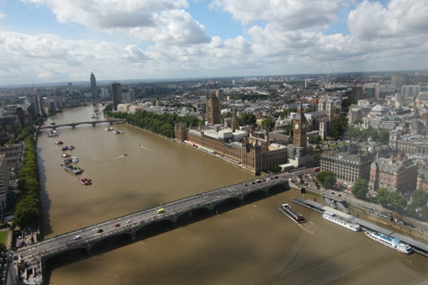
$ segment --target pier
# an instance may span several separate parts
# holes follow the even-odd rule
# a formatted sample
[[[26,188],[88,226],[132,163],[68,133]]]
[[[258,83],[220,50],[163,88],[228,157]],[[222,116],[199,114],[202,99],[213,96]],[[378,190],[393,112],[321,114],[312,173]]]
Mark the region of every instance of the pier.
[[[375,224],[359,218],[337,210],[311,200],[305,200],[301,198],[293,199],[293,202],[322,214],[326,211],[330,212],[343,217],[347,219],[360,225],[362,229],[371,231],[378,232],[391,237],[396,238],[410,245],[414,248],[414,251],[418,253],[428,257],[428,244],[419,241],[409,237],[390,230],[382,227]],[[331,196],[328,197],[331,198]]]

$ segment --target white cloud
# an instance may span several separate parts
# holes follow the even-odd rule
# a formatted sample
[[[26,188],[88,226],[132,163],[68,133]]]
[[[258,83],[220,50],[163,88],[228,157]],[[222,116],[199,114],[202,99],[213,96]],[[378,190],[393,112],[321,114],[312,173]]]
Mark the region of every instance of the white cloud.
[[[167,44],[196,44],[209,42],[210,38],[205,35],[206,31],[205,27],[193,19],[189,13],[181,9],[189,6],[186,0],[128,0],[124,1],[110,0],[26,0],[33,2],[47,5],[55,14],[59,22],[64,23],[69,23],[74,22],[92,28],[109,32],[127,33],[140,39],[151,42]]]
[[[354,1],[314,1],[304,7],[303,1],[287,0],[256,1],[230,0],[215,0],[213,5],[231,12],[234,18],[246,23],[245,34],[224,40],[219,36],[207,37],[204,25],[196,22],[190,14],[182,9],[188,2],[167,0],[154,1],[115,1],[116,12],[106,9],[107,4],[113,5],[113,0],[106,1],[32,0],[48,5],[63,22],[75,21],[71,14],[79,14],[79,9],[85,10],[78,17],[81,24],[111,32],[124,32],[136,38],[136,42],[121,42],[85,40],[66,40],[59,36],[43,34],[31,35],[0,31],[0,78],[3,83],[6,79],[44,81],[88,80],[88,74],[93,71],[99,79],[113,80],[118,79],[235,76],[270,74],[317,73],[409,69],[422,69],[428,67],[428,18],[423,16],[428,14],[428,0],[393,0],[385,7],[374,1],[357,2],[346,9],[350,11],[343,23],[348,25],[350,34],[326,34],[323,28],[336,20],[338,9]],[[105,23],[100,19],[89,19],[104,14],[105,19],[118,16],[115,21]],[[129,15],[129,19],[121,21],[123,15]],[[144,41],[154,41],[148,46]],[[56,11],[61,7],[68,11]]]
[[[4,19],[5,17],[6,19],[6,15],[1,12],[0,13],[0,20]]]
[[[309,28],[314,28],[319,29],[325,27],[330,23],[335,20],[340,9],[339,5],[342,0],[313,0],[309,1],[293,0],[270,0],[266,1],[254,0],[214,0],[211,4],[211,8],[221,8],[232,14],[233,18],[240,21],[245,25],[249,24],[256,21],[267,21],[271,23],[279,23],[282,30],[297,30]]]
[[[401,38],[421,33],[426,37],[428,30],[428,1],[424,0],[391,0],[387,7],[383,7],[379,2],[369,2],[366,0],[356,7],[356,9],[350,12],[347,23],[352,34],[363,40],[369,40],[377,38]]]

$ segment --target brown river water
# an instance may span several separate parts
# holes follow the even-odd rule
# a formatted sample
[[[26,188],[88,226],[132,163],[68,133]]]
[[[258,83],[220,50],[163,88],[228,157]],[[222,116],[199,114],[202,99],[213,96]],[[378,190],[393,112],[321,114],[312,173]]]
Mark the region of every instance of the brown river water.
[[[131,242],[130,236],[108,241],[93,251],[92,255],[82,253],[54,259],[47,263],[45,277],[49,284],[63,285],[88,284],[100,285],[115,284],[394,284],[425,284],[428,279],[428,259],[418,254],[405,255],[369,239],[361,232],[355,233],[325,220],[317,213],[293,203],[293,208],[303,214],[308,222],[302,225],[295,224],[278,210],[282,203],[291,203],[291,199],[303,195],[293,190],[281,191],[267,197],[256,197],[241,206],[227,208],[215,215],[197,216],[191,222],[173,227],[158,229]],[[60,128],[60,138],[48,138],[45,134],[39,136],[38,151],[42,186],[43,232],[46,238],[60,234],[178,199],[255,178],[251,174],[213,157],[126,124],[112,125],[116,129],[124,131],[120,136],[104,130],[110,126],[105,124],[94,127],[86,125],[73,128]],[[82,186],[74,175],[64,171],[60,165],[63,160],[61,147],[54,144],[59,139],[66,145],[74,145],[76,149],[69,152],[80,159],[78,166],[85,170],[82,177],[92,178],[92,186]],[[50,118],[58,124],[75,122],[91,121],[91,115],[97,107],[90,106],[67,110]],[[307,193],[305,198],[313,198]]]

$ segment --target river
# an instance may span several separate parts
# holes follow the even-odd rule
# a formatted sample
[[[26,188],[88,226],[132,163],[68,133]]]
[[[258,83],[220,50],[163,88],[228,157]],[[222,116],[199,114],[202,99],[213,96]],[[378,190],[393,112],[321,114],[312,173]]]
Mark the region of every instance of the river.
[[[72,285],[79,284],[105,285],[110,284],[338,284],[419,284],[428,279],[426,267],[428,259],[418,254],[404,255],[369,239],[361,232],[355,233],[324,220],[319,214],[295,204],[291,205],[306,217],[308,223],[301,225],[295,224],[278,210],[282,203],[290,203],[292,198],[303,194],[290,190],[261,199],[256,199],[243,205],[194,222],[142,237],[133,242],[129,239],[118,240],[120,247],[113,243],[101,246],[90,255],[81,255],[47,263],[46,277],[50,284]],[[125,124],[112,125],[115,129],[122,130],[125,134],[118,135],[105,131],[106,124],[97,126],[83,125],[74,128],[60,128],[60,138],[48,138],[45,134],[39,136],[37,149],[38,153],[42,190],[43,232],[46,238],[181,198],[254,178],[248,172],[208,155],[153,134]],[[66,145],[74,145],[76,149],[69,152],[80,159],[78,166],[84,169],[83,177],[91,178],[94,184],[90,186],[82,186],[74,175],[64,171],[60,165],[63,159],[61,147],[54,144],[59,139]],[[67,110],[50,118],[58,124],[89,121],[94,110],[102,107],[89,106]],[[104,120],[102,115],[97,120]]]

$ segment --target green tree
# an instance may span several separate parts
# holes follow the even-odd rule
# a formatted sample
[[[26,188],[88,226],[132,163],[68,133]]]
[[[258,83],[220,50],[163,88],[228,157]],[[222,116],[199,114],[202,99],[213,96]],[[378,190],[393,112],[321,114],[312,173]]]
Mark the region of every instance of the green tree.
[[[326,171],[328,172],[321,172],[317,174],[316,179],[323,187],[327,189],[331,188],[336,181],[336,178],[334,173],[330,171]]]
[[[356,180],[353,187],[352,188],[352,192],[356,198],[361,199],[365,198],[368,192],[368,181],[360,178]]]
[[[273,167],[272,168],[272,172],[276,173],[280,173],[282,169],[280,166],[275,166]]]
[[[273,129],[275,125],[275,121],[274,121],[270,118],[266,118],[262,123],[262,127],[265,129],[269,129],[269,130]]]
[[[426,206],[428,202],[428,194],[425,190],[421,189],[418,189],[414,191],[412,195],[412,204],[416,205],[415,206],[415,207],[419,207]]]
[[[321,140],[320,136],[310,136],[309,139],[309,143],[313,144],[317,144],[321,142]]]
[[[390,134],[388,130],[381,130],[379,136],[379,140],[381,143],[385,143],[385,144],[389,142],[389,138]]]
[[[388,192],[388,190],[384,188],[381,188],[377,190],[377,193],[376,198],[379,204],[383,206],[383,207],[387,207],[388,203],[389,190]]]
[[[256,119],[257,120],[255,115],[251,113],[242,113],[241,116],[241,124],[244,125],[252,125],[256,123]]]
[[[421,206],[421,214],[422,218],[424,221],[428,221],[428,208],[427,206],[423,206],[422,208]]]

